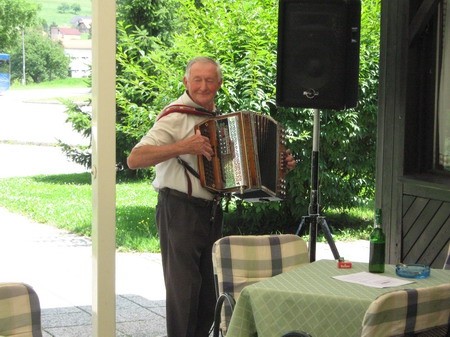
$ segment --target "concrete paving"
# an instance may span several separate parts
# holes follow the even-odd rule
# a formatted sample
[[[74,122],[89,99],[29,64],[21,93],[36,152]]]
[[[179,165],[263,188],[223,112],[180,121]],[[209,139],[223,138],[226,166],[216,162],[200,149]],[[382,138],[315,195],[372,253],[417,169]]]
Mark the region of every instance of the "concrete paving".
[[[42,320],[44,337],[87,337],[92,335],[91,311],[92,299],[92,246],[90,238],[80,237],[48,225],[35,222],[0,207],[0,282],[24,282],[30,284],[36,291],[40,299],[42,310]],[[7,116],[14,113],[14,106],[22,106],[25,97],[28,102],[55,95],[55,91],[24,94],[10,91],[7,101],[4,96],[0,98],[0,115],[3,121],[0,125],[0,156],[2,160],[0,167],[0,178],[46,174],[75,173],[85,171],[83,167],[69,162],[61,152],[53,146],[54,131],[65,129],[64,136],[68,140],[76,143],[85,141],[73,133],[62,118],[54,118],[63,112],[63,107],[59,106],[59,111],[50,116],[46,115],[51,121],[41,123],[52,127],[41,128],[30,125],[41,119],[29,117],[36,109],[33,104],[46,105],[58,105],[54,103],[31,103],[20,112],[21,118]],[[148,253],[126,253],[116,252],[116,336],[143,337],[165,336],[165,292],[160,255]],[[367,262],[369,247],[367,240],[366,241],[336,242],[340,255],[351,261]],[[317,243],[316,259],[334,259],[330,247],[325,243]],[[70,91],[57,92],[69,95]],[[3,126],[9,121],[9,128]]]
[[[44,336],[69,337],[78,337],[91,336],[92,274],[92,247],[90,238],[78,236],[45,224],[36,223],[20,215],[14,214],[0,207],[0,282],[24,282],[31,285],[39,295],[42,311],[42,321]],[[123,253],[117,252],[116,257],[116,322],[117,336],[129,336],[138,337],[161,336],[165,334],[165,291],[162,273],[160,254],[142,253]]]

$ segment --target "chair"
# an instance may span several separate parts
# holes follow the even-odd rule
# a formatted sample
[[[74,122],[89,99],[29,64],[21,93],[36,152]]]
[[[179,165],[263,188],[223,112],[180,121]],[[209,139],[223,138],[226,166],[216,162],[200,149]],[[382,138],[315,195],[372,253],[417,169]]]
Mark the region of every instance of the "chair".
[[[450,283],[446,283],[438,286],[423,288],[398,290],[383,294],[376,299],[369,307],[364,316],[361,337],[398,337],[402,336],[427,337],[441,337],[450,336]]]
[[[213,336],[218,337],[220,332],[225,335],[235,304],[242,289],[246,286],[289,270],[302,264],[309,263],[309,257],[306,242],[297,235],[289,234],[282,234],[278,235],[227,236],[215,242],[212,252],[217,298],[213,331]]]
[[[41,322],[41,312],[39,299],[36,293],[32,287],[24,283],[0,283],[0,336],[7,337],[42,337]]]
[[[446,258],[445,261],[443,269],[448,270],[450,270],[450,242],[449,245]]]

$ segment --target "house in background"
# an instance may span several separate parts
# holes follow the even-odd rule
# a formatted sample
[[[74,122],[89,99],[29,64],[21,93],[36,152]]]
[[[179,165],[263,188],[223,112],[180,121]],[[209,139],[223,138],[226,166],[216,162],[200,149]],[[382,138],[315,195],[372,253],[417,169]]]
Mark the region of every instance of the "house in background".
[[[81,33],[90,33],[92,24],[92,18],[90,17],[81,16],[77,16],[73,18],[72,17],[71,23],[72,27],[74,27],[78,29]]]
[[[79,78],[88,77],[91,75],[92,55],[92,40],[70,40],[63,43],[65,52],[70,58],[70,71],[71,77],[75,78]]]
[[[69,28],[51,27],[50,35],[52,40],[61,42],[64,48],[65,52],[70,58],[70,73],[72,78],[81,78],[91,76],[92,56],[92,40],[83,38],[83,37],[90,28],[90,21],[84,20],[81,25],[83,32],[76,28]]]
[[[75,40],[80,40],[81,38],[81,33],[77,28],[73,28],[61,27],[52,26],[50,30],[50,35],[51,39],[55,41],[59,41],[63,43],[66,41]]]

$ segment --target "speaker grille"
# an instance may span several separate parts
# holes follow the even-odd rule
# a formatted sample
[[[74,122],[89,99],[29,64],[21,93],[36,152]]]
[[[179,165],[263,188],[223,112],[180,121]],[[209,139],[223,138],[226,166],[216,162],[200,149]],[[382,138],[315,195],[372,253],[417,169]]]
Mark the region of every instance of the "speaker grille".
[[[278,106],[294,107],[340,109],[356,106],[358,86],[359,54],[360,5],[359,1],[329,0],[281,0],[279,10],[279,21],[277,67],[277,102]]]

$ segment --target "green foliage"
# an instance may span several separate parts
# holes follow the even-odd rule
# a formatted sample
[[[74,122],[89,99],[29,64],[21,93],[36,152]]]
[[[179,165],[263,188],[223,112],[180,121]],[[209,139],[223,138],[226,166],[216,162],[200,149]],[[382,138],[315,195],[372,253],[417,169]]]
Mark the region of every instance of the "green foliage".
[[[159,69],[160,57],[164,58],[165,54],[157,53],[161,49],[166,50],[171,44],[171,37],[174,29],[173,14],[176,2],[172,0],[119,0],[117,4],[118,19],[117,28],[118,44],[116,54],[117,70],[116,121],[116,145],[117,149],[116,157],[121,166],[126,167],[126,159],[131,149],[144,134],[141,130],[146,130],[150,127],[159,106],[158,101],[163,97],[159,94],[166,91],[167,86],[160,86],[165,74]],[[152,170],[145,170],[141,172],[144,176],[152,173]],[[124,173],[135,174],[135,171],[125,170]],[[164,65],[169,60],[165,59]]]
[[[178,56],[173,63],[175,68],[180,68],[188,59],[199,54],[212,56],[222,63],[225,84],[218,98],[219,108],[224,112],[248,109],[271,115],[286,127],[289,147],[300,161],[299,167],[288,175],[289,198],[281,204],[240,204],[236,211],[245,228],[270,228],[274,230],[287,229],[308,213],[312,140],[313,114],[311,110],[275,108],[276,47],[277,29],[276,1],[258,0],[217,2],[212,0],[203,0],[200,7],[190,0],[183,0],[179,16],[184,24],[182,31],[174,37],[174,47],[168,52]],[[341,111],[322,111],[320,138],[320,203],[327,206],[322,208],[336,207],[346,209],[373,199],[374,188],[376,124],[378,73],[379,26],[380,0],[363,2],[361,44],[360,96],[357,108]]]
[[[133,33],[127,33],[127,26],[121,22],[117,22],[118,35],[121,42],[117,47],[116,58],[118,73],[116,84],[117,89],[116,100],[116,121],[116,135],[117,161],[126,167],[126,159],[131,149],[147,131],[164,103],[160,103],[164,96],[161,92],[169,93],[171,89],[159,80],[166,76],[159,68],[160,61],[158,57],[167,57],[163,54],[158,54],[157,50],[165,45],[156,37],[148,36],[147,31],[137,28]],[[153,54],[148,54],[146,50],[155,50]],[[145,175],[149,171],[141,171]],[[127,170],[130,174],[135,173]]]
[[[88,104],[84,105],[81,105],[67,99],[61,101],[65,104],[67,117],[66,122],[71,123],[74,130],[81,134],[87,139],[91,139],[91,130],[92,116]],[[69,159],[89,169],[92,163],[92,159],[91,144],[87,145],[79,145],[75,146],[65,143],[58,139],[58,144]]]
[[[70,9],[70,5],[67,3],[60,3],[62,4],[58,5],[58,9],[57,7],[58,13],[64,13],[69,11]]]
[[[21,33],[25,28],[30,27],[36,22],[39,7],[35,2],[26,0],[0,0],[0,52],[4,52],[8,51],[17,44],[21,37]]]
[[[121,21],[128,24],[127,31],[132,32],[136,29],[141,30],[145,30],[148,36],[158,37],[162,41],[165,43],[170,40],[173,27],[173,13],[175,9],[175,2],[171,0],[117,0],[117,21]],[[123,24],[121,28],[125,28]]]
[[[57,79],[66,78],[68,74],[69,65],[70,61],[69,57],[65,55],[63,47],[60,43],[52,41],[47,35],[43,35],[42,32],[29,30],[25,34],[25,60],[27,80],[31,79],[35,83]],[[12,53],[11,60],[11,66],[12,80],[17,79],[22,77],[23,62],[21,46],[15,48]]]
[[[223,70],[223,86],[218,96],[217,105],[223,113],[244,110],[251,110],[270,115],[286,128],[288,146],[300,161],[298,167],[287,175],[288,195],[286,201],[279,203],[249,204],[237,201],[229,218],[231,222],[240,223],[247,231],[260,230],[264,232],[291,231],[308,212],[310,189],[313,112],[307,109],[277,108],[275,104],[276,60],[278,5],[277,0],[234,0],[218,2],[214,0],[178,0],[173,23],[165,34],[150,35],[154,28],[163,26],[144,26],[145,22],[167,21],[166,12],[155,7],[146,8],[155,16],[155,20],[142,19],[142,15],[131,2],[123,0],[119,8],[127,9],[130,13],[118,15],[124,19],[134,17],[136,22],[118,21],[117,71],[117,158],[123,164],[131,148],[153,124],[155,117],[164,106],[179,96],[184,89],[181,82],[186,62],[194,56],[204,55],[213,57],[221,63]],[[319,201],[323,212],[330,208],[346,210],[358,205],[363,205],[373,198],[375,181],[375,154],[378,77],[380,0],[365,0],[362,4],[362,17],[359,102],[357,108],[340,111],[321,110],[319,174]],[[148,6],[160,5],[159,1],[153,1]]]
[[[168,85],[161,86],[162,79],[167,75],[165,69],[159,69],[160,57],[164,59],[164,66],[169,62],[168,56],[157,51],[161,49],[166,49],[170,43],[171,30],[175,27],[171,23],[173,10],[175,2],[171,0],[161,1],[156,0],[152,1],[120,0],[118,6],[117,36],[118,42],[116,54],[117,72],[116,83],[117,88],[116,103],[116,160],[119,168],[126,168],[126,159],[131,149],[139,140],[150,126],[161,105],[160,103],[164,96],[160,92],[170,93]],[[85,148],[64,144],[60,144],[67,155],[73,160],[84,165],[90,165],[90,154]],[[118,175],[143,176],[152,176],[153,169],[136,171],[120,170]],[[83,114],[75,105],[67,104],[68,121],[77,121],[76,113]],[[91,131],[83,131],[74,126],[77,131],[89,133]],[[90,116],[81,116],[82,119]]]
[[[81,11],[81,7],[80,4],[76,3],[69,4],[64,2],[57,6],[58,13],[62,13],[60,14],[67,13],[77,14]]]
[[[276,10],[277,1],[252,0],[219,2],[211,0],[200,1],[202,5],[198,6],[190,0],[181,0],[179,15],[183,25],[180,33],[175,36],[174,47],[168,52],[178,56],[175,60],[174,69],[183,69],[187,61],[193,57],[200,55],[206,55],[211,56],[220,62],[223,72],[223,85],[217,101],[220,110],[225,113],[241,110],[252,110],[266,113],[270,113],[270,106],[274,106],[275,92],[277,20]]]

